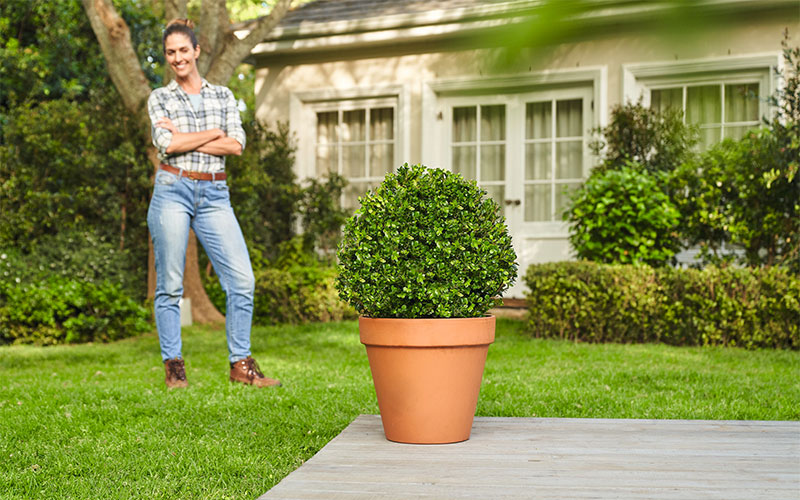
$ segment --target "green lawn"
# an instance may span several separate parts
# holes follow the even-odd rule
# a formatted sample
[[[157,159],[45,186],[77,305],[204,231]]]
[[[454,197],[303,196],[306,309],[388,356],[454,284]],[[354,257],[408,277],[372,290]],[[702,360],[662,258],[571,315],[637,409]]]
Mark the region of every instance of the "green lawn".
[[[0,346],[0,497],[4,499],[28,498],[89,499],[145,498],[186,499],[252,499],[259,496],[320,449],[360,413],[378,413],[364,348],[359,344],[356,322],[253,329],[253,352],[267,375],[279,377],[285,386],[274,390],[231,385],[228,381],[224,331],[194,327],[184,332],[184,349],[190,386],[187,390],[165,390],[157,340],[154,334],[110,344],[49,347]],[[787,351],[750,351],[716,348],[677,348],[655,345],[590,345],[528,339],[522,332],[522,322],[501,319],[496,343],[490,348],[478,410],[479,415],[541,417],[737,419],[800,420],[800,353]]]

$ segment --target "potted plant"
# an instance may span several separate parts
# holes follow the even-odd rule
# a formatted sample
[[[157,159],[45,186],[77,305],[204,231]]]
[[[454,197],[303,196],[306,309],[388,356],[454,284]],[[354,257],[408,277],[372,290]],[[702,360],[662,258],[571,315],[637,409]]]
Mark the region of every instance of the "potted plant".
[[[388,440],[409,443],[447,443],[467,440],[470,434],[488,348],[494,340],[495,318],[486,314],[516,277],[517,265],[511,239],[498,205],[474,182],[444,170],[404,164],[393,174],[388,174],[380,186],[360,198],[361,207],[345,224],[338,252],[339,274],[336,283],[340,296],[358,311],[361,342],[366,346],[385,434]]]

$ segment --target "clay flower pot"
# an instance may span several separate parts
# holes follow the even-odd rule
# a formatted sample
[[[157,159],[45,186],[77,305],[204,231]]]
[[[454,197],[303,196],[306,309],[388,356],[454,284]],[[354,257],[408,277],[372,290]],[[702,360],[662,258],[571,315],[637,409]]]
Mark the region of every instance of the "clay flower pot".
[[[359,319],[360,339],[366,347],[386,439],[397,442],[420,444],[440,444],[469,440],[489,345],[495,340],[495,316],[486,316],[474,318],[422,319],[369,318],[364,316]]]

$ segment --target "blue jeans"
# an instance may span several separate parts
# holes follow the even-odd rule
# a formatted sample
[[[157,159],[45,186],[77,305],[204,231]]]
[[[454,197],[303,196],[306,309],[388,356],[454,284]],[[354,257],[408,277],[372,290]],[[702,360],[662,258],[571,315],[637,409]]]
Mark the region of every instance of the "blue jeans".
[[[147,221],[153,243],[157,278],[154,302],[155,316],[163,360],[180,358],[182,346],[179,302],[182,296],[186,249],[190,226],[205,250],[218,276],[222,287],[226,294],[226,334],[230,361],[234,362],[250,356],[250,336],[253,308],[255,281],[246,244],[230,203],[228,186],[225,181],[199,181],[158,170],[154,190],[148,210]]]

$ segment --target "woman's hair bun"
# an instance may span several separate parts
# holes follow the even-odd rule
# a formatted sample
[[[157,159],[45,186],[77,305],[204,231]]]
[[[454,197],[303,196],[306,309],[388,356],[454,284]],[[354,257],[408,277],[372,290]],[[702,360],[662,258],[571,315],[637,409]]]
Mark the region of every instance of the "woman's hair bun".
[[[166,26],[167,28],[173,25],[182,25],[187,27],[192,30],[196,27],[192,20],[184,18],[183,19],[179,18],[175,18],[168,22]]]

